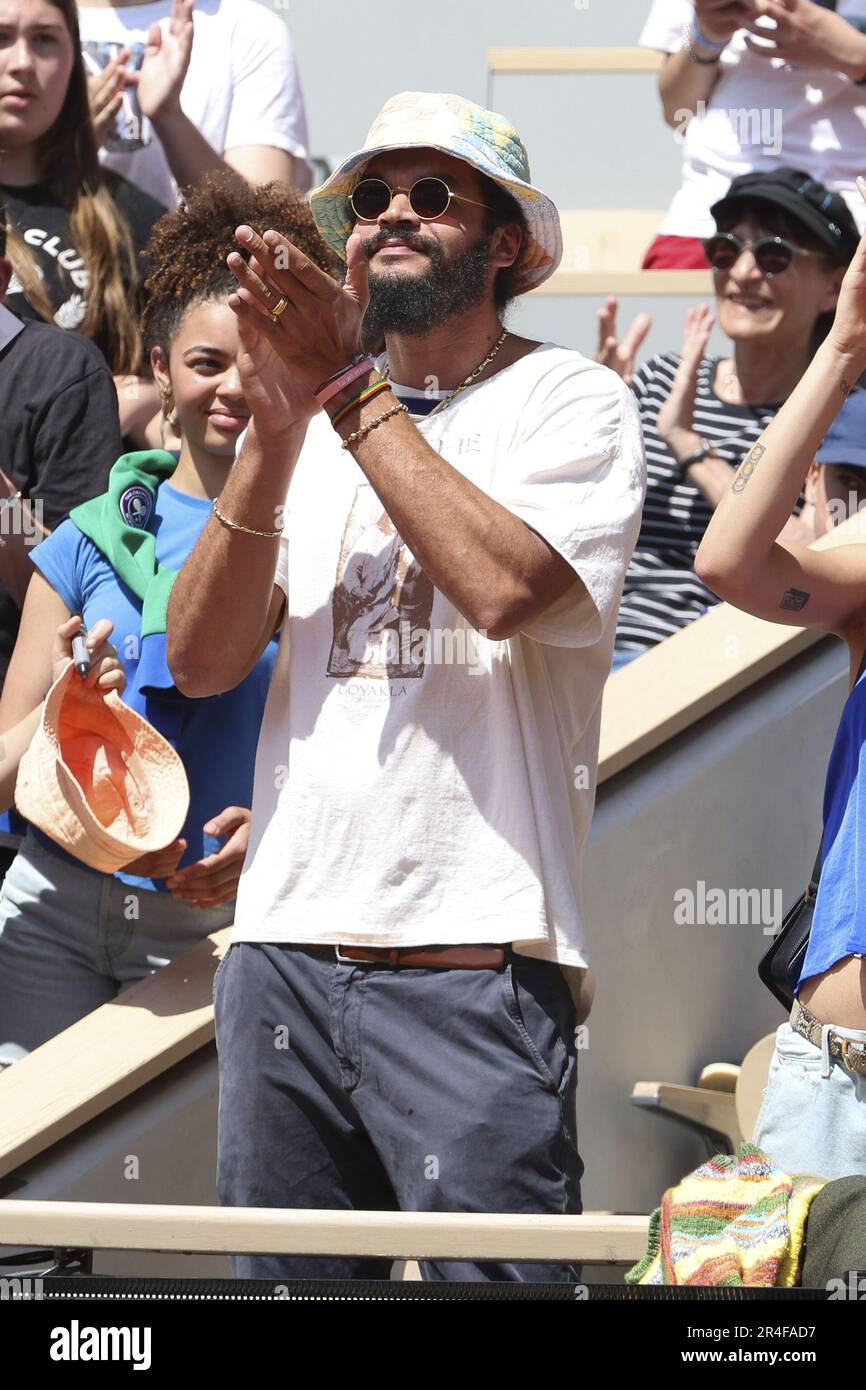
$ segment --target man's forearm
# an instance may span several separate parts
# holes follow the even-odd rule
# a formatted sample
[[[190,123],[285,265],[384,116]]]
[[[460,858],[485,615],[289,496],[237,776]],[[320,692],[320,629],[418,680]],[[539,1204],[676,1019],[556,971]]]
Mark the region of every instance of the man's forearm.
[[[247,673],[262,636],[273,590],[279,539],[234,530],[212,514],[175,582],[168,607],[167,660],[179,690],[196,698],[234,688]],[[279,439],[261,442],[251,424],[240,455],[216,503],[220,511],[233,522],[256,531],[272,531],[281,527],[289,480],[304,437],[306,425],[294,426]]]
[[[178,106],[172,110],[159,113],[152,118],[152,123],[163,146],[173,177],[179,186],[197,183],[205,174],[219,170],[229,173],[236,172],[212,146]]]
[[[694,115],[700,103],[709,101],[720,74],[720,65],[718,61],[700,65],[691,59],[684,47],[666,58],[659,77],[659,90],[666,122],[674,128],[682,127],[688,115]],[[696,52],[702,57],[713,58],[712,50],[705,51],[695,45]]]
[[[435,451],[406,416],[401,414],[372,430],[351,451],[380,498],[397,531],[434,585],[452,602],[474,627],[496,640],[509,636],[537,610],[554,601],[575,576],[564,560],[539,586],[539,574],[551,565],[549,547],[523,521],[476,486]],[[353,418],[368,423],[392,398],[387,393]]]

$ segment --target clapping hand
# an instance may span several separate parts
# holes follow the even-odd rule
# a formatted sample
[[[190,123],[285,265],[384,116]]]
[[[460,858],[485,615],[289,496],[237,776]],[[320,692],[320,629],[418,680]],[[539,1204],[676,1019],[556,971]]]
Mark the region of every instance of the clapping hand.
[[[616,337],[616,318],[619,300],[612,296],[607,299],[604,307],[598,310],[599,330],[598,347],[595,360],[617,372],[629,386],[632,382],[634,362],[638,351],[652,325],[651,316],[644,311],[636,316],[621,342]]]
[[[128,82],[137,86],[139,103],[143,114],[153,119],[167,111],[179,106],[181,89],[189,67],[193,40],[193,18],[194,0],[173,0],[171,17],[168,29],[164,33],[158,23],[151,24],[147,46],[140,71],[126,74]]]
[[[659,435],[678,458],[683,458],[700,447],[700,440],[693,428],[694,403],[698,384],[698,373],[715,321],[714,316],[706,303],[689,309],[686,314],[680,363],[675,374],[671,393],[659,412],[656,423]]]
[[[249,262],[236,252],[229,255],[227,263],[240,285],[228,302],[242,323],[250,324],[271,346],[290,376],[293,395],[304,390],[309,398],[321,382],[344,366],[359,352],[362,320],[368,301],[368,262],[357,234],[350,236],[347,245],[347,273],[342,285],[275,230],[267,230],[262,237],[249,225],[236,228],[236,239],[250,254]],[[311,414],[317,407],[314,400],[306,409]]]
[[[812,0],[753,0],[755,15],[742,26],[752,31],[745,41],[751,52],[765,58],[779,58],[796,66],[846,72],[851,68],[849,75],[861,76],[866,62],[861,50],[866,50],[866,39],[844,18]],[[774,28],[758,21],[769,18],[774,21]],[[753,36],[760,36],[760,42]]]
[[[827,341],[845,358],[854,360],[848,378],[849,389],[858,375],[866,368],[866,232],[865,231],[843,278],[834,319]],[[866,180],[858,177],[857,184],[861,195],[866,201]]]
[[[87,77],[90,112],[98,147],[103,144],[122,104],[124,89],[129,85],[126,65],[132,54],[128,48],[122,48],[106,65],[101,71]]]

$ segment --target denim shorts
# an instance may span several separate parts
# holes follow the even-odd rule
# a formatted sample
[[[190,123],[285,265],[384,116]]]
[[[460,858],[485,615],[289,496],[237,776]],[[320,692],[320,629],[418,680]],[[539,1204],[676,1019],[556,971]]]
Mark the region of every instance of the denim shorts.
[[[164,892],[139,890],[109,874],[96,873],[56,855],[28,831],[0,889],[0,1065],[17,1059],[189,948],[206,935],[233,922],[234,904],[199,909]]]
[[[754,1131],[753,1142],[766,1152],[782,1170],[790,1173],[809,1172],[831,1179],[866,1174],[866,1076],[850,1072],[840,1059],[832,1059],[828,1076],[824,1076],[821,1049],[799,1034],[786,1022],[778,1028],[764,1098]]]

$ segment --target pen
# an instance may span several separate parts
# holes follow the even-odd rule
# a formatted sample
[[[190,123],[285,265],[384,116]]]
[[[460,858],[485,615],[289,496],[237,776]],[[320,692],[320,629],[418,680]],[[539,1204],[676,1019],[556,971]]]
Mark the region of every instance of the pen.
[[[72,646],[73,660],[75,667],[82,679],[86,679],[91,667],[91,658],[90,653],[85,644],[87,633],[86,627],[82,624],[78,633],[72,638]]]

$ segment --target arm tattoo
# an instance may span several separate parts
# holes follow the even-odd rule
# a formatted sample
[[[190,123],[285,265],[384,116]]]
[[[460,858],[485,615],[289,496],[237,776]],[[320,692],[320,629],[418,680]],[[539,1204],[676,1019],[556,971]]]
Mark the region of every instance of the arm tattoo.
[[[793,611],[799,611],[805,606],[811,596],[809,593],[793,587],[786,590],[783,594],[779,606],[780,609]]]
[[[753,474],[760,460],[766,452],[766,448],[760,444],[756,444],[741,465],[732,484],[732,490],[736,495],[742,492]]]

